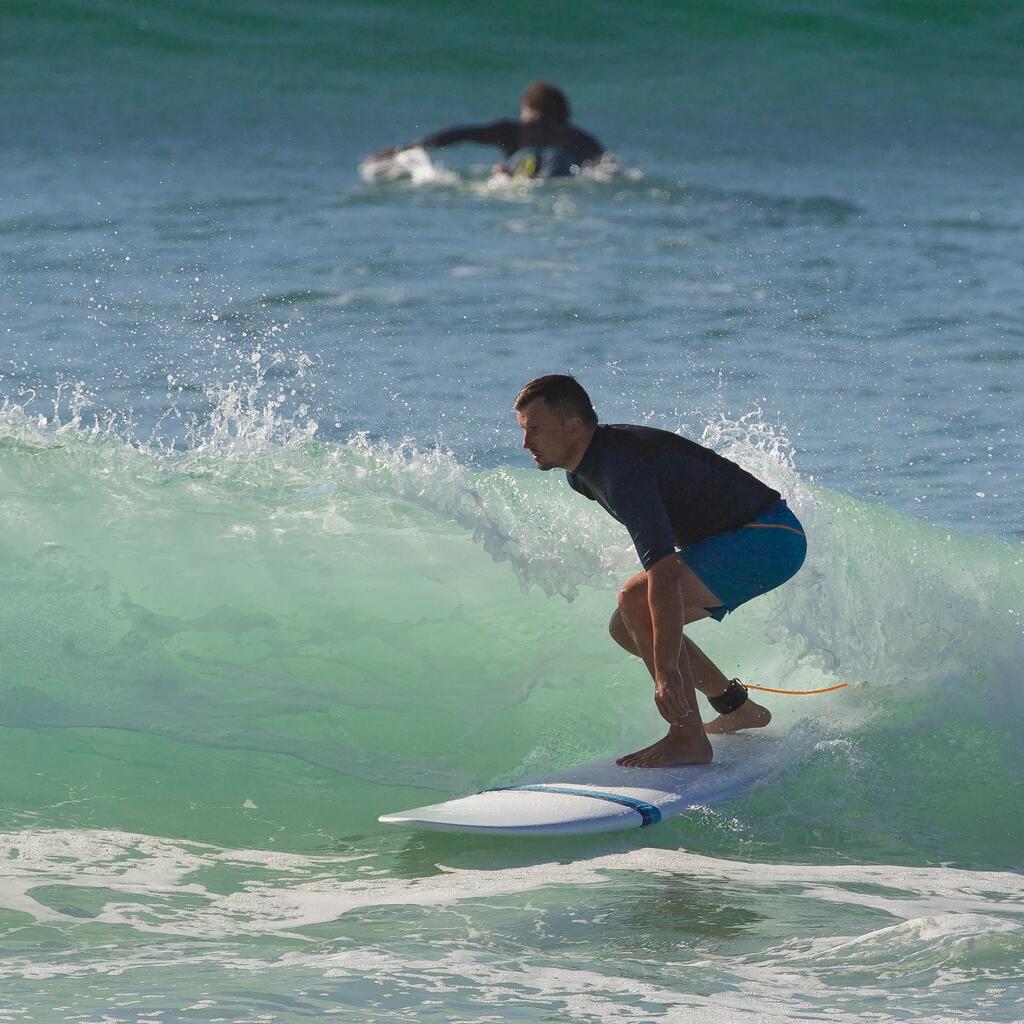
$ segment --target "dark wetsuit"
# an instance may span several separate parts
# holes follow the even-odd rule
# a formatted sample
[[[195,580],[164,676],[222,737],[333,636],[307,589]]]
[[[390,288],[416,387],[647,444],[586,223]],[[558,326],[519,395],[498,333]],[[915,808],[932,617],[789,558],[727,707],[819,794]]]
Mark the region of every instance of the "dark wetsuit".
[[[781,499],[779,494],[733,462],[692,441],[668,431],[632,425],[600,425],[575,471],[567,473],[568,482],[576,491],[597,502],[628,529],[645,571],[677,549],[750,523]]]
[[[451,128],[425,137],[415,144],[427,148],[438,148],[461,142],[474,142],[499,147],[508,160],[525,151],[534,154],[535,164],[542,170],[547,165],[550,174],[559,175],[569,174],[571,165],[578,167],[588,161],[595,161],[602,156],[604,149],[597,139],[573,125],[546,119],[529,122],[502,120],[487,124]],[[511,172],[517,162],[512,160]]]

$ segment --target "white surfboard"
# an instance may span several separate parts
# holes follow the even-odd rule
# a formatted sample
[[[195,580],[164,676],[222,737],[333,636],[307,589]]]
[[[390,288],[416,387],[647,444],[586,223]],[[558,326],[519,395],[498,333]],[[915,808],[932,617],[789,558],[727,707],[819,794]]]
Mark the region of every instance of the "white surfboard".
[[[426,151],[419,146],[395,152],[385,156],[367,158],[359,166],[360,175],[365,182],[372,183],[391,182],[406,179],[414,185],[429,184],[448,185],[458,181],[458,174],[434,162]]]
[[[380,816],[379,822],[423,829],[479,832],[508,835],[579,834],[645,827],[686,812],[689,808],[714,804],[738,793],[766,774],[772,761],[769,749],[776,745],[766,741],[743,742],[749,738],[729,737],[715,740],[716,759],[711,765],[661,769],[620,768],[611,760],[597,762],[444,802]]]

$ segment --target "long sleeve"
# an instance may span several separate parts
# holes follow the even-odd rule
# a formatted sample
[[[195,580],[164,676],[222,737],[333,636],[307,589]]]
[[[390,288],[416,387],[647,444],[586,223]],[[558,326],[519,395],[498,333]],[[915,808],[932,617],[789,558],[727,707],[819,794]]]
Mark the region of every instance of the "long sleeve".
[[[487,124],[452,127],[429,135],[419,140],[416,144],[428,148],[439,148],[461,142],[474,142],[486,145],[492,145],[502,149],[505,155],[509,156],[519,148],[519,124],[513,121],[502,120]]]

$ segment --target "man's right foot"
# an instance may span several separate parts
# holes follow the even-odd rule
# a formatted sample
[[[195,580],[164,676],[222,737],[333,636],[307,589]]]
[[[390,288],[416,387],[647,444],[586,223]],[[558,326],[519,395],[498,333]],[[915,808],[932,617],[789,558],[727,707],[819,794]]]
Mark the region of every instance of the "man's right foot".
[[[763,728],[769,724],[772,717],[767,708],[756,703],[749,698],[733,712],[721,715],[705,725],[705,732],[710,735],[720,735],[737,732],[744,729]]]
[[[698,765],[710,763],[713,757],[712,747],[703,733],[694,734],[694,729],[684,730],[676,726],[671,726],[665,737],[643,749],[616,759],[616,764],[623,767],[642,768],[660,768],[690,765]]]

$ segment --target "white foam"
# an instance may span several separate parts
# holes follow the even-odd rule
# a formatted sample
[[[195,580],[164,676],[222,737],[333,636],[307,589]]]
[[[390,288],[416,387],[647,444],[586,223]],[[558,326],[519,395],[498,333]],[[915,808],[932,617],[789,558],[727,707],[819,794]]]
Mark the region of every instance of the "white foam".
[[[37,831],[0,835],[0,904],[81,933],[73,953],[7,957],[0,965],[0,978],[51,986],[64,979],[91,978],[90,991],[103,993],[102,979],[170,970],[175,979],[202,972],[204,988],[184,990],[193,1009],[213,1007],[217,993],[236,988],[223,971],[254,976],[245,990],[317,990],[322,1014],[388,1006],[397,1014],[442,1012],[467,1021],[499,1020],[509,1004],[565,1020],[667,1021],[682,1024],[781,1024],[795,1019],[860,1024],[868,1010],[879,1024],[907,1020],[900,994],[913,978],[915,1021],[979,1021],[983,1014],[957,1012],[966,985],[976,998],[998,998],[1016,975],[1015,955],[1024,921],[1024,879],[1015,873],[879,865],[778,865],[725,860],[668,849],[629,850],[561,863],[554,860],[489,870],[440,867],[440,874],[411,878],[357,875],[368,855],[316,856],[222,848],[109,831]],[[681,934],[651,961],[641,952],[602,960],[582,935],[599,942],[607,902],[658,920],[660,900],[679,886],[770,916],[774,905],[785,920],[809,922],[781,942],[690,941]],[[31,899],[32,887],[63,885],[105,891],[99,914],[90,920],[66,916]],[[356,911],[408,907],[389,934],[363,913],[325,940],[324,925]],[[547,913],[561,914],[566,892],[576,892],[580,907],[563,942],[541,926]],[[510,923],[497,945],[487,939],[495,919]],[[102,944],[89,946],[81,929],[101,926]],[[540,942],[517,930],[527,920],[538,921]],[[234,876],[235,891],[223,892],[225,878]],[[878,925],[879,914],[891,915],[893,924]],[[204,887],[205,870],[217,881]],[[673,934],[657,932],[662,945]]]
[[[547,862],[493,870],[441,869],[441,874],[412,879],[352,874],[351,864],[367,860],[367,855],[317,857],[265,851],[229,850],[112,831],[39,830],[0,835],[0,905],[44,921],[66,920],[65,916],[31,898],[30,891],[37,886],[65,883],[129,894],[185,894],[203,898],[177,910],[167,905],[154,923],[153,908],[136,902],[109,901],[95,920],[129,926],[143,932],[210,937],[247,934],[281,934],[337,919],[347,913],[368,907],[453,905],[466,900],[523,893],[553,885],[591,886],[606,883],[614,872],[637,872],[759,888],[769,893],[780,885],[799,888],[803,897],[883,911],[906,922],[931,920],[931,929],[945,927],[950,913],[975,915],[973,927],[984,930],[992,920],[1017,928],[1024,917],[1024,878],[1014,873],[874,865],[785,865],[722,860],[678,850],[645,848],[564,863]],[[204,867],[248,864],[275,871],[279,877],[240,882],[238,891],[223,893],[206,890],[194,877]]]
[[[854,959],[860,963],[872,955],[893,956],[893,949],[900,946],[917,948],[923,945],[970,943],[980,938],[1019,931],[1022,924],[1006,918],[968,912],[932,914],[914,918],[830,945],[815,942],[814,957],[819,958],[826,955],[837,959]]]
[[[359,166],[359,172],[363,180],[369,183],[388,182],[406,179],[413,185],[450,185],[460,180],[458,175],[432,159],[430,155],[420,146],[397,151],[384,157],[371,157],[363,161]]]

